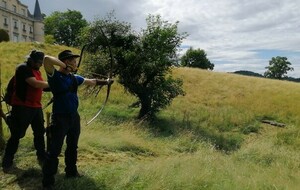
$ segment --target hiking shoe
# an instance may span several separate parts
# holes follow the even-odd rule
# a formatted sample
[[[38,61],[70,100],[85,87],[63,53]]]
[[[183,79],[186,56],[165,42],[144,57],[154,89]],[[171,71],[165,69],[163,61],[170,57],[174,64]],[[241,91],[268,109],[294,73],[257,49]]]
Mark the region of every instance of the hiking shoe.
[[[82,175],[77,172],[75,173],[66,173],[65,178],[79,178],[84,176]]]

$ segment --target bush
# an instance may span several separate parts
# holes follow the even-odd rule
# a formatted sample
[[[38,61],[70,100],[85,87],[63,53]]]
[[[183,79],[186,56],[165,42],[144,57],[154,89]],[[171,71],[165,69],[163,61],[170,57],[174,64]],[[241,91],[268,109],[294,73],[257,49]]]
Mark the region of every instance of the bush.
[[[7,41],[9,41],[9,36],[7,32],[3,29],[0,29],[0,42]]]
[[[45,35],[45,43],[50,44],[54,44],[55,43],[55,39],[53,35]]]

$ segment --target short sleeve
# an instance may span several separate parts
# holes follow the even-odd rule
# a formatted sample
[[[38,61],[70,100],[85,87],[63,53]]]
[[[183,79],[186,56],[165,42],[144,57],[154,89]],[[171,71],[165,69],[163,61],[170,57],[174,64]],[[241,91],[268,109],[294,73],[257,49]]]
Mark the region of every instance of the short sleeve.
[[[75,75],[76,79],[78,83],[78,85],[81,85],[84,81],[84,77],[83,77],[79,75]]]

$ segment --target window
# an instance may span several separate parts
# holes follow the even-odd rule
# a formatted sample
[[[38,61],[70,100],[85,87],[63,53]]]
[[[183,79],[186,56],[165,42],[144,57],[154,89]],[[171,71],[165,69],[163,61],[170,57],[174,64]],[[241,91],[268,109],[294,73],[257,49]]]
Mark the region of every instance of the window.
[[[14,20],[14,29],[18,29],[18,21],[16,20]]]
[[[17,8],[16,5],[13,5],[13,12],[16,13],[17,12]]]
[[[26,42],[27,38],[28,37],[23,35],[22,37],[22,41],[25,42]]]
[[[7,2],[6,1],[2,1],[4,2],[2,3],[4,8],[6,9],[7,7]]]
[[[32,28],[32,26],[30,26],[30,33],[33,33]]]
[[[25,17],[26,16],[26,12],[25,9],[22,9],[22,13]]]
[[[19,35],[15,33],[13,35],[13,40],[14,42],[18,42],[19,40]]]
[[[7,18],[5,16],[4,19],[4,26],[8,26]]]
[[[26,24],[23,23],[23,31],[26,32]]]

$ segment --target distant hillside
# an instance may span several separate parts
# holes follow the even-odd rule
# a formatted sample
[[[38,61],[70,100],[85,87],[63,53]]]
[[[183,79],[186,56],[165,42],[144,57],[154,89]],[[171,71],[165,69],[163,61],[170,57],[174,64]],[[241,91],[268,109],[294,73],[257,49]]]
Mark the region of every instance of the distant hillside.
[[[248,76],[263,77],[264,77],[264,76],[258,73],[256,73],[251,71],[239,70],[241,71],[236,71],[232,73],[237,74]]]
[[[264,77],[264,76],[258,73],[256,73],[251,71],[239,70],[241,71],[236,71],[232,73],[237,74],[248,76],[260,77]],[[288,78],[281,79],[283,80],[295,82],[300,82],[300,78],[286,77]]]
[[[285,79],[284,80],[296,82],[300,82],[300,78],[297,78],[289,77]]]

